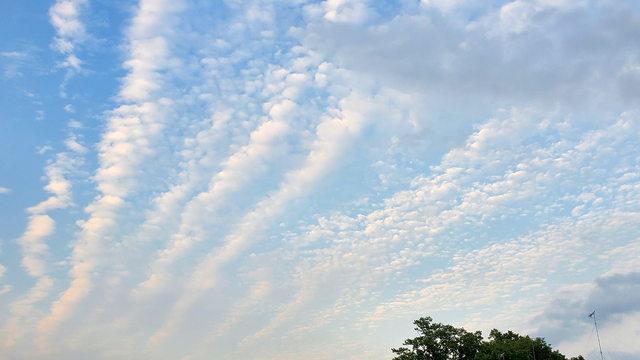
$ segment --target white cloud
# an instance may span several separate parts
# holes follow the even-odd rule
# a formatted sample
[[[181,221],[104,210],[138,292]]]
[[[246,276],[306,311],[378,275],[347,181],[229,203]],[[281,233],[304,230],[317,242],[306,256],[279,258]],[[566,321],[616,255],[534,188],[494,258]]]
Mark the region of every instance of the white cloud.
[[[260,237],[260,233],[266,231],[272,221],[284,212],[291,201],[311,192],[316,183],[326,176],[339,161],[340,157],[362,130],[367,118],[368,113],[375,111],[376,107],[370,100],[357,93],[353,93],[340,101],[340,109],[335,110],[337,117],[327,116],[323,122],[316,127],[316,138],[311,145],[303,166],[286,174],[278,190],[257,204],[254,210],[246,214],[231,233],[225,237],[224,245],[209,253],[206,259],[199,264],[186,287],[187,292],[177,302],[166,323],[149,339],[153,343],[158,343],[175,331],[182,321],[183,314],[203,292],[215,286],[220,280],[220,273],[223,267],[235,259]]]
[[[65,77],[60,86],[61,91],[60,96],[64,98],[66,94],[64,90],[68,81],[76,74],[85,71],[82,67],[82,62],[75,54],[77,46],[85,41],[88,37],[85,26],[80,19],[81,11],[89,4],[88,0],[57,0],[49,9],[49,20],[56,32],[51,48],[66,56],[65,60],[57,62],[57,67],[67,69]]]
[[[181,221],[178,232],[172,235],[166,247],[158,253],[158,259],[154,262],[149,280],[141,284],[139,292],[157,291],[166,284],[168,266],[186,254],[196,242],[204,237],[200,224],[208,218],[215,218],[227,202],[229,197],[265,170],[267,165],[283,155],[283,144],[285,137],[291,133],[290,124],[298,114],[298,105],[294,102],[299,94],[310,85],[308,75],[285,69],[270,69],[268,76],[274,76],[264,89],[278,89],[264,105],[267,114],[262,121],[249,135],[249,140],[247,144],[238,148],[226,159],[221,162],[221,169],[212,178],[208,185],[208,189],[198,194],[186,204],[180,217]],[[165,193],[166,200],[173,201],[175,196]],[[149,223],[158,222],[158,219],[149,219]],[[182,187],[173,189],[183,191]],[[146,222],[143,227],[150,225]]]
[[[430,179],[415,179],[416,189],[399,193],[385,201],[383,209],[352,218],[338,214],[329,221],[323,220],[300,237],[313,241],[333,239],[333,245],[324,252],[315,251],[317,264],[304,276],[310,279],[329,279],[352,266],[356,269],[354,276],[345,278],[343,285],[352,299],[349,303],[361,306],[370,293],[357,294],[373,284],[388,282],[405,267],[418,267],[426,256],[434,257],[449,247],[449,242],[473,240],[473,235],[466,232],[468,227],[481,233],[489,231],[487,225],[496,226],[496,213],[513,221],[523,213],[528,215],[527,199],[541,199],[556,179],[581,179],[580,170],[594,164],[599,147],[594,141],[603,144],[631,144],[638,135],[638,127],[629,128],[634,121],[628,118],[600,131],[588,133],[575,143],[551,144],[549,148],[529,149],[519,147],[540,128],[522,118],[514,118],[503,122],[491,121],[479,128],[469,139],[466,145],[447,154]],[[402,293],[374,306],[369,316],[359,321],[372,325],[381,320],[420,314],[501,304],[518,292],[535,292],[530,301],[522,300],[510,309],[505,304],[504,313],[491,319],[485,319],[487,328],[498,325],[522,328],[528,317],[517,314],[524,308],[542,310],[540,303],[548,302],[550,285],[547,280],[557,271],[578,276],[589,264],[586,260],[595,256],[602,248],[602,241],[617,228],[635,227],[638,215],[636,208],[631,214],[602,210],[598,195],[587,191],[581,197],[587,201],[589,213],[580,215],[578,219],[560,217],[551,224],[543,225],[541,230],[516,239],[497,238],[496,242],[468,252],[459,250],[454,253],[452,265],[445,270],[436,270],[424,280],[426,287],[416,286],[414,291]],[[286,321],[291,321],[302,306],[296,295],[290,305],[265,328],[251,338],[261,337]],[[625,201],[629,196],[638,197],[638,191],[620,185],[618,195],[605,195]],[[536,216],[555,209],[555,198],[538,208]],[[326,313],[345,309],[340,297]],[[320,312],[316,320],[321,327],[327,324],[325,314]],[[556,166],[548,167],[550,159],[567,159]],[[509,171],[510,167],[526,170],[527,175]],[[293,240],[292,244],[310,245],[308,240]],[[296,260],[300,253],[283,257]],[[485,324],[474,323],[470,326],[484,328]],[[494,171],[505,171],[503,176],[496,176]],[[308,288],[302,284],[301,292],[308,293]],[[481,196],[478,192],[490,192],[488,197]],[[455,199],[448,208],[446,199]],[[443,247],[441,251],[434,251],[433,246]],[[318,270],[325,276],[311,275]],[[579,149],[586,153],[577,153],[572,149]],[[344,263],[337,263],[334,259],[343,259]],[[509,195],[515,190],[521,194]],[[553,175],[556,170],[563,175]],[[625,167],[623,159],[619,166]]]
[[[60,322],[70,316],[79,301],[86,297],[92,287],[92,273],[96,267],[103,264],[106,256],[104,238],[109,231],[113,231],[119,211],[125,203],[125,199],[136,187],[136,169],[152,153],[151,142],[160,137],[164,118],[161,112],[163,107],[169,107],[171,102],[166,99],[157,99],[158,103],[148,102],[149,90],[159,88],[157,71],[161,68],[167,54],[164,50],[155,52],[158,44],[166,45],[166,41],[161,34],[167,30],[166,16],[170,16],[180,9],[182,3],[174,1],[146,0],[141,2],[128,32],[129,58],[125,63],[130,72],[125,76],[119,96],[123,102],[135,104],[121,106],[110,112],[106,130],[98,147],[100,166],[96,171],[94,179],[97,183],[97,190],[101,193],[85,210],[89,215],[89,219],[77,222],[81,229],[71,257],[73,266],[70,272],[72,279],[70,285],[52,305],[50,313],[41,320],[38,325],[39,332],[46,336],[56,328]]]
[[[328,0],[321,3],[324,7],[325,13],[323,16],[326,20],[333,22],[360,23],[366,20],[369,14],[369,11],[367,5],[367,1],[361,0]]]
[[[29,53],[13,51],[15,52],[4,52],[0,53],[3,56],[9,58],[24,58],[28,57],[28,54]]]
[[[11,316],[8,320],[3,330],[6,335],[4,344],[6,348],[14,346],[17,340],[24,336],[31,329],[25,329],[23,322],[26,317],[32,312],[35,304],[47,297],[54,283],[53,279],[47,276],[43,276],[38,281],[29,291],[23,299],[10,303],[10,310]]]
[[[71,150],[77,153],[82,154],[86,153],[89,150],[77,142],[77,136],[73,134],[70,134],[68,138],[65,141],[65,145]]]
[[[79,19],[82,8],[88,4],[88,0],[57,0],[55,4],[49,9],[50,22],[54,26],[57,35],[52,46],[58,51],[62,53],[70,53],[74,50],[75,44],[80,43],[86,39],[86,32],[84,24]]]
[[[0,194],[6,194],[10,192],[11,192],[11,190],[5,187],[1,187],[0,185]]]
[[[47,276],[49,269],[44,258],[49,255],[49,246],[45,243],[46,239],[54,233],[56,222],[46,213],[51,210],[58,209],[64,209],[72,205],[71,183],[66,177],[77,171],[78,167],[82,165],[83,159],[70,157],[65,153],[58,153],[50,164],[45,167],[45,173],[49,183],[43,188],[53,196],[26,210],[31,214],[28,219],[27,227],[22,235],[16,241],[20,246],[22,254],[21,264],[30,276],[38,278],[37,282],[26,297],[11,304],[11,316],[4,329],[7,334],[5,345],[10,348],[14,343],[29,331],[22,327],[24,319],[29,317],[35,303],[48,296],[48,292],[53,284],[53,279]]]
[[[67,124],[68,127],[75,129],[80,129],[84,128],[83,124],[80,122],[73,119],[71,119]]]
[[[373,12],[368,6],[369,0],[327,0],[317,4],[309,4],[304,6],[304,12],[307,17],[315,21],[319,19],[323,19],[330,22],[341,23],[362,23],[372,16]]]
[[[37,153],[41,155],[49,151],[54,149],[52,147],[47,145],[48,146],[45,146],[37,147]]]
[[[30,275],[36,277],[42,276],[46,273],[45,264],[39,257],[47,254],[48,247],[42,240],[52,234],[55,229],[55,221],[46,215],[34,215],[30,217],[27,229],[18,241],[23,249],[23,254],[22,264]]]

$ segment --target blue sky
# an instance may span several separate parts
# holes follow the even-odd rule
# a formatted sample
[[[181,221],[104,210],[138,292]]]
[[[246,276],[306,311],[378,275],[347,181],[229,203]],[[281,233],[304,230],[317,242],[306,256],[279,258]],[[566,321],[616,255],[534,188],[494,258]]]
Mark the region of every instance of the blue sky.
[[[12,2],[0,16],[0,105],[0,340],[0,354],[9,359],[388,359],[404,339],[413,335],[411,322],[422,315],[471,330],[507,329],[542,337],[568,355],[597,359],[597,346],[588,314],[596,309],[607,359],[640,356],[640,119],[638,95],[640,88],[640,7],[631,0],[465,0],[379,1],[357,0],[172,0],[60,0]]]

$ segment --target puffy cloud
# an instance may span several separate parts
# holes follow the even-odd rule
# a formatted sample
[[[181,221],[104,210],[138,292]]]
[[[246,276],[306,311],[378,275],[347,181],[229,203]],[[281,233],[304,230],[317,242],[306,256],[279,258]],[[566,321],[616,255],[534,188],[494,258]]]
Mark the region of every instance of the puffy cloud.
[[[371,105],[357,93],[353,93],[341,101],[338,117],[328,117],[316,127],[316,137],[311,146],[303,166],[286,174],[278,190],[257,204],[254,210],[246,214],[231,233],[226,236],[223,246],[209,253],[206,259],[199,264],[186,287],[187,291],[176,304],[165,325],[149,339],[154,344],[169,336],[179,326],[186,310],[196,301],[203,291],[214,287],[220,280],[221,268],[235,259],[260,237],[259,233],[268,229],[270,220],[282,215],[290,201],[309,193],[317,183],[331,171],[346,148],[361,131],[367,118],[363,110],[372,111],[375,107],[362,104]]]
[[[522,118],[511,118],[502,122],[489,121],[470,136],[465,146],[449,151],[431,177],[414,179],[415,189],[401,192],[386,200],[383,209],[353,218],[342,215],[326,219],[291,241],[304,249],[316,242],[328,243],[329,247],[309,251],[313,271],[305,272],[307,277],[318,271],[330,279],[343,271],[352,274],[339,281],[349,296],[338,297],[326,313],[337,313],[355,305],[359,307],[371,300],[373,309],[361,322],[373,325],[384,319],[452,310],[504,306],[502,315],[493,318],[491,324],[471,322],[471,327],[497,326],[496,321],[508,327],[519,326],[528,319],[519,314],[525,307],[542,311],[541,305],[555,286],[548,281],[556,271],[577,276],[602,248],[601,241],[618,228],[635,227],[637,208],[629,213],[602,211],[601,202],[638,196],[637,191],[624,186],[615,186],[617,195],[586,191],[571,201],[585,202],[588,212],[560,218],[551,224],[540,223],[541,229],[516,239],[507,239],[489,229],[503,222],[520,221],[522,215],[533,216],[528,222],[546,218],[545,213],[556,210],[562,200],[552,196],[546,203],[547,191],[562,185],[552,183],[562,178],[568,185],[581,177],[581,173],[597,163],[596,159],[602,148],[594,143],[623,145],[639,135],[631,119],[622,120],[603,130],[587,133],[573,143],[550,144],[548,148],[534,142],[536,148],[520,147],[539,131],[547,132],[549,128]],[[411,272],[411,267],[432,273],[422,280],[427,286],[408,286],[415,289],[383,301],[370,296],[371,289]],[[304,306],[295,299],[259,336],[288,320]],[[469,251],[454,249],[461,241],[478,243],[488,233],[497,241]],[[452,256],[452,265],[446,269],[430,269],[429,263],[442,256]],[[531,294],[532,300],[509,301],[516,293]],[[332,322],[322,313],[316,319],[320,327]],[[526,204],[535,199],[537,211],[530,214]],[[303,257],[303,251],[287,256],[290,260]],[[621,236],[619,244],[632,242],[634,238]],[[608,180],[611,185],[618,183],[618,175]],[[327,287],[329,280],[314,280]],[[618,259],[612,252],[607,258]],[[626,167],[623,159],[617,166]],[[637,252],[630,251],[630,260]]]
[[[75,44],[83,41],[86,37],[85,26],[79,19],[80,14],[82,7],[88,4],[88,0],[58,0],[49,10],[50,21],[56,30],[57,36],[54,40],[53,48],[63,53],[69,53],[73,51]]]
[[[78,137],[74,134],[70,134],[70,135],[65,141],[65,145],[71,150],[77,153],[82,154],[86,153],[88,150],[77,141]]]

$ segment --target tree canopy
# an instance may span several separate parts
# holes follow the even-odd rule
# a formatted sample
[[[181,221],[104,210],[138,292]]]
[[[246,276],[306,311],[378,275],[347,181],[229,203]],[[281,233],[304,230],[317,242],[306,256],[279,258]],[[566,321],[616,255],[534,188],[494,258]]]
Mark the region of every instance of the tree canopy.
[[[420,335],[412,339],[406,339],[402,347],[391,350],[396,356],[392,360],[534,360],[585,360],[582,356],[569,359],[558,351],[553,349],[542,337],[533,339],[528,336],[522,336],[511,331],[503,333],[494,328],[490,333],[488,341],[483,340],[482,332],[478,331],[471,333],[462,328],[458,328],[440,323],[434,323],[431,317],[424,317],[414,321],[415,329]]]

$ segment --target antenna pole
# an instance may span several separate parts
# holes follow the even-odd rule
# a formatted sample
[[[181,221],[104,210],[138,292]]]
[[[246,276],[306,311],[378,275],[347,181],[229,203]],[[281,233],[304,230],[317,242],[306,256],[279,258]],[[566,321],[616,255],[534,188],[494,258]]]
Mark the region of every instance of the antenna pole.
[[[534,343],[533,339],[531,339],[532,350],[533,356],[533,360],[536,360],[535,354]]]
[[[601,359],[604,360],[601,345],[597,323],[595,311],[594,311],[588,316],[593,317],[598,341],[600,354],[601,355]]]

